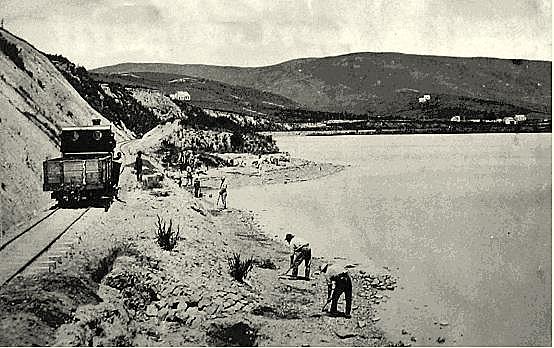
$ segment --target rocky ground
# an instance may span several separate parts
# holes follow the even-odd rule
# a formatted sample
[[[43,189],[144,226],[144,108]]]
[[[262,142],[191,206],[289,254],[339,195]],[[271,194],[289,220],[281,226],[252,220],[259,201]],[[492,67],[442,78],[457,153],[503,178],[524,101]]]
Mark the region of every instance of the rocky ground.
[[[315,272],[311,281],[286,279],[278,277],[288,268],[289,257],[286,245],[263,234],[252,215],[234,209],[214,210],[212,203],[205,199],[195,199],[188,190],[166,176],[161,189],[147,190],[139,186],[127,168],[122,177],[122,192],[108,213],[98,212],[85,219],[78,228],[87,230],[86,236],[54,271],[16,279],[0,292],[0,345],[127,346],[198,346],[202,345],[331,346],[382,346],[391,344],[376,325],[379,319],[374,308],[389,297],[397,286],[395,280],[383,271],[352,264],[348,265],[354,281],[354,297],[352,319],[330,317],[321,311],[327,293],[323,276]],[[211,187],[223,172],[232,177],[234,185],[272,182],[284,180],[302,180],[332,173],[341,168],[299,161],[285,167],[269,169],[259,175],[247,175],[232,168],[208,171],[203,183]],[[180,228],[180,237],[173,251],[162,250],[155,241],[157,216]],[[228,259],[238,252],[242,258],[253,258],[255,263],[245,282],[239,282],[230,277]],[[334,261],[315,258],[313,267],[316,271],[321,262]]]

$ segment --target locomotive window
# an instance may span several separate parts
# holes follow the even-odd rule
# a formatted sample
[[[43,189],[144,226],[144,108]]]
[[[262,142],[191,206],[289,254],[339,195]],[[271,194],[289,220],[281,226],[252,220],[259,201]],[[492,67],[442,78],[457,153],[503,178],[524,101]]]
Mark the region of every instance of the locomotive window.
[[[99,131],[94,131],[93,136],[94,139],[98,141],[99,140],[102,138],[102,133]]]
[[[73,141],[77,141],[79,138],[79,133],[76,131],[75,130],[72,134],[72,139]]]

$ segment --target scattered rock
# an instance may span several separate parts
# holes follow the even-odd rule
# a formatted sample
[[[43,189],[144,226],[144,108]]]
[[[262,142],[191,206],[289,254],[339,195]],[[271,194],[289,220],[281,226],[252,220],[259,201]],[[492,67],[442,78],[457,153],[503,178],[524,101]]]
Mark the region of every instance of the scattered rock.
[[[437,338],[437,342],[441,344],[445,343],[446,339],[444,338],[446,337],[440,336]]]
[[[443,321],[439,322],[439,325],[442,326],[448,326],[449,324],[449,323],[445,321]]]
[[[412,342],[416,342],[417,341],[416,337],[412,336],[411,335],[410,339]]]
[[[376,322],[380,320],[382,318],[378,317],[377,317],[370,319],[374,322]]]
[[[358,321],[358,323],[357,324],[359,328],[365,328],[363,327],[367,326],[367,322],[363,321]]]
[[[401,335],[406,335],[409,333],[404,329],[402,329],[401,333],[403,334]]]

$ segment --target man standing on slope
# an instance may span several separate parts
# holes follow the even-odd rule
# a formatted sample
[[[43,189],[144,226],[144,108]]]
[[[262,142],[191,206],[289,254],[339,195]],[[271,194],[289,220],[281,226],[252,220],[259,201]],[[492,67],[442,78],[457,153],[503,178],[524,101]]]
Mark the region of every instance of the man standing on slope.
[[[222,177],[221,179],[218,198],[216,205],[217,207],[219,204],[219,203],[220,198],[224,209],[226,209],[227,197],[227,184],[225,181],[225,177]]]
[[[327,283],[327,302],[323,309],[324,310],[327,304],[331,302],[330,314],[333,316],[338,316],[337,305],[338,300],[344,291],[346,303],[345,317],[349,319],[351,318],[352,293],[352,282],[347,270],[343,268],[333,265],[324,264],[320,266],[320,270],[325,276]]]
[[[140,183],[142,180],[142,172],[143,164],[142,155],[142,151],[138,151],[134,166],[134,168],[136,172],[137,181]]]
[[[298,267],[304,260],[305,264],[305,279],[310,280],[311,251],[310,244],[306,241],[289,233],[290,234],[286,234],[285,239],[289,244],[291,248],[290,265],[289,271],[292,268],[292,276],[297,278],[298,274]]]

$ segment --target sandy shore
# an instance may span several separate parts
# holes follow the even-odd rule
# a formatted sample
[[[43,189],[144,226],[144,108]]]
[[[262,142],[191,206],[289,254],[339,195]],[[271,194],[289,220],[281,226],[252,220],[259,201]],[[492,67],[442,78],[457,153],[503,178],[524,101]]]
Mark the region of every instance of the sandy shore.
[[[219,178],[224,174],[232,187],[246,185],[307,180],[331,174],[342,168],[329,164],[319,164],[294,159],[287,165],[254,172],[247,168],[233,167],[207,171],[202,180],[206,194],[205,199],[194,199],[187,188],[182,188],[167,176],[161,189],[151,190],[140,189],[128,169],[122,177],[121,201],[116,201],[107,214],[100,209],[94,211],[74,228],[86,232],[55,271],[35,274],[16,279],[0,292],[0,345],[91,345],[190,346],[213,345],[318,346],[381,346],[391,344],[376,325],[379,319],[374,307],[393,293],[395,282],[390,276],[377,270],[359,265],[350,265],[354,284],[354,297],[352,319],[330,317],[320,311],[326,296],[326,286],[322,275],[315,271],[311,281],[282,279],[278,276],[288,268],[289,255],[285,244],[265,235],[251,214],[230,208],[224,210],[214,209],[209,189],[217,186]],[[181,235],[173,251],[162,250],[155,241],[157,216],[180,227]],[[229,275],[228,259],[238,252],[242,258],[253,257],[255,265],[247,278],[247,284],[238,282]],[[316,270],[323,260],[316,256],[311,269]]]

